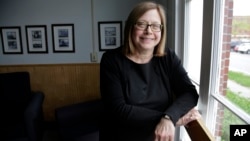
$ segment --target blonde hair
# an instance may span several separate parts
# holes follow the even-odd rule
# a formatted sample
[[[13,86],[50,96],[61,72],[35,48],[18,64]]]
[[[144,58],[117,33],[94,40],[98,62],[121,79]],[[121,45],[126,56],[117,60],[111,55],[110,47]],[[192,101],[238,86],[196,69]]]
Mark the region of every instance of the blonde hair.
[[[123,53],[126,55],[130,55],[135,53],[135,47],[132,41],[132,32],[134,28],[134,25],[141,16],[145,13],[150,10],[155,9],[157,10],[161,18],[161,22],[163,26],[161,33],[161,39],[159,43],[155,48],[154,51],[154,55],[157,56],[161,56],[165,55],[166,37],[167,39],[166,30],[166,19],[165,10],[162,5],[158,4],[154,2],[142,2],[137,5],[134,8],[129,15],[126,22],[124,32],[124,40]]]

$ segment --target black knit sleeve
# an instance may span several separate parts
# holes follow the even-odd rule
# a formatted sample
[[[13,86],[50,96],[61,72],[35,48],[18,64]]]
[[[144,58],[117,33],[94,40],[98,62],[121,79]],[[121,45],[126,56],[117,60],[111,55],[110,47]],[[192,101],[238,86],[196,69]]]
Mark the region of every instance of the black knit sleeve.
[[[166,114],[170,116],[172,119],[174,123],[176,123],[180,117],[181,117],[194,107],[196,106],[198,101],[198,97],[199,97],[195,87],[192,83],[180,60],[174,52],[169,49],[168,48],[167,56],[165,59],[169,75],[169,82],[171,90],[175,98],[171,106],[166,110]]]

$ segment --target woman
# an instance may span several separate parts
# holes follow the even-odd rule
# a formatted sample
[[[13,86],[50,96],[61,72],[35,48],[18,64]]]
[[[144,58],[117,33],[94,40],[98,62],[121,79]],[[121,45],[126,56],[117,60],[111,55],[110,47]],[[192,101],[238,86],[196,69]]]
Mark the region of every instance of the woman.
[[[104,112],[101,117],[103,120],[100,132],[100,141],[174,141],[175,125],[184,124],[194,119],[190,118],[181,118],[186,120],[178,120],[197,105],[198,95],[194,85],[191,82],[188,76],[176,54],[168,48],[165,48],[166,44],[166,18],[164,8],[159,4],[152,2],[142,2],[135,7],[131,12],[126,21],[124,43],[121,47],[104,53],[100,65],[101,69],[100,74],[101,96],[104,104]]]

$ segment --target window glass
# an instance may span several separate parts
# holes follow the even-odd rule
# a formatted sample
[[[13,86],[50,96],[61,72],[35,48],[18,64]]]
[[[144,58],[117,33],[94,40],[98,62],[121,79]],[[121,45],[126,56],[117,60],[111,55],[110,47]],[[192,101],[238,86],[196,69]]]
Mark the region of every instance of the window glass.
[[[217,136],[217,140],[224,141],[229,141],[230,139],[230,125],[244,125],[248,124],[246,123],[239,118],[227,108],[222,105],[223,104],[218,104],[219,110],[221,110],[223,114],[223,117],[225,118],[217,119],[217,122],[221,123],[220,124],[216,124],[216,130],[217,134],[220,134],[220,136]]]
[[[218,53],[217,59],[214,65],[217,64],[220,71],[216,77],[219,78],[218,89],[217,91],[211,92],[215,95],[223,96],[225,98],[216,105],[215,116],[215,125],[213,134],[214,134],[217,140],[225,141],[229,140],[229,125],[238,124],[247,124],[246,121],[249,121],[250,115],[250,64],[249,66],[250,58],[250,45],[249,47],[249,51],[248,53],[247,45],[250,40],[250,14],[249,7],[245,5],[250,4],[250,1],[242,0],[224,0],[224,2],[220,4],[221,12],[215,14],[220,14],[221,19],[221,23],[220,30],[216,31],[215,29],[215,35],[219,35],[220,40],[218,44],[214,46],[214,52]],[[228,109],[223,106],[223,104],[228,107]],[[215,21],[216,25],[220,22]],[[233,110],[234,114],[231,112]],[[244,112],[237,112],[242,111]]]
[[[201,0],[191,0],[193,1],[189,1],[189,6],[188,11],[186,11],[188,14],[188,21],[187,19],[189,29],[187,30],[188,32],[185,37],[188,43],[184,50],[185,50],[185,57],[186,55],[185,62],[186,66],[185,66],[188,73],[192,80],[197,84],[199,84],[200,78],[200,71],[201,55],[201,51],[202,31],[202,27],[203,1]]]

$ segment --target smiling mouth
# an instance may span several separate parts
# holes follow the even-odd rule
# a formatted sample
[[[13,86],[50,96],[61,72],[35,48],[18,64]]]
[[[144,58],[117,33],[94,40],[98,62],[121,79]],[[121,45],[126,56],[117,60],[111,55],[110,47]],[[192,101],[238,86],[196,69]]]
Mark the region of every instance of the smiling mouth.
[[[141,37],[142,40],[155,40],[152,38],[147,38]]]

